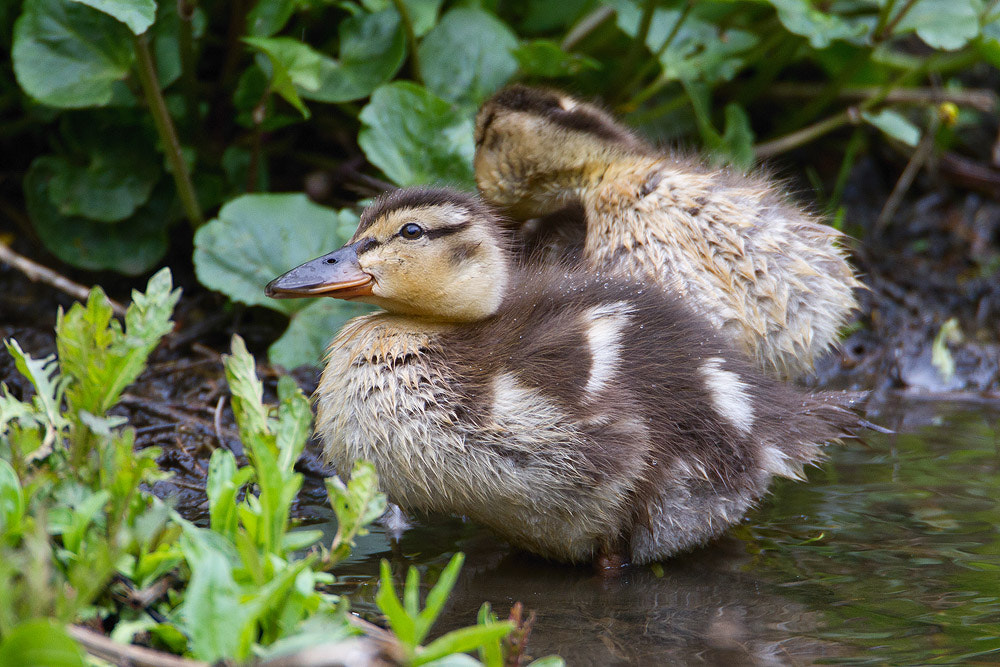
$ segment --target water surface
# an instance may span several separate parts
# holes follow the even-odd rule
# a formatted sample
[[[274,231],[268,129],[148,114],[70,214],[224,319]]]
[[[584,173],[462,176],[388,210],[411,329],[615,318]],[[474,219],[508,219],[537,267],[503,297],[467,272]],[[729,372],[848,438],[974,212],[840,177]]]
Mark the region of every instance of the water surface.
[[[865,444],[849,443],[833,450],[824,467],[810,470],[808,483],[778,482],[766,502],[720,540],[658,566],[629,568],[616,578],[598,577],[592,569],[552,564],[514,550],[479,527],[453,519],[425,519],[394,546],[379,529],[364,539],[350,562],[342,569],[341,590],[351,595],[355,610],[372,613],[378,560],[388,558],[398,573],[413,563],[432,582],[455,550],[466,552],[466,566],[435,634],[473,622],[483,600],[503,615],[516,600],[538,614],[528,647],[534,657],[557,652],[571,665],[698,663],[730,665],[836,663],[867,664],[1000,663],[1000,443],[998,406],[909,402],[886,411],[875,420],[898,431],[896,435],[866,434]]]

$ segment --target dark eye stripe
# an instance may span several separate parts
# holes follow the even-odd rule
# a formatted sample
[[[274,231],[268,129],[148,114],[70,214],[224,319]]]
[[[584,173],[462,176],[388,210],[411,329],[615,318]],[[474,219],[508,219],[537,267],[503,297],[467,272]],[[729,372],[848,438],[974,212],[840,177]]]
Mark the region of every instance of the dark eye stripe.
[[[374,249],[382,245],[383,244],[374,238],[368,237],[357,242],[356,254],[359,255]]]
[[[435,229],[429,229],[425,231],[424,236],[431,240],[451,235],[459,232],[469,227],[470,223],[467,221],[456,225]]]

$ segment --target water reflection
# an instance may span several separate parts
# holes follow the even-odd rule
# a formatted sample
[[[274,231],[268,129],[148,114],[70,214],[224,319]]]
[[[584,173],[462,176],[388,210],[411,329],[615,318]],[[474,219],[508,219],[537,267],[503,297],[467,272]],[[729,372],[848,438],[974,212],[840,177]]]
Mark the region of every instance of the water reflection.
[[[599,578],[592,570],[552,564],[515,551],[478,528],[455,520],[435,520],[408,532],[394,549],[380,532],[368,537],[346,569],[343,590],[352,594],[356,608],[373,612],[374,578],[379,558],[389,558],[400,572],[412,563],[434,576],[456,549],[467,553],[465,570],[436,633],[473,622],[479,605],[486,600],[500,613],[519,600],[538,614],[529,647],[535,656],[558,653],[571,665],[660,664],[671,662],[721,664],[885,663],[990,662],[1000,660],[1000,513],[997,500],[1000,485],[1000,409],[981,406],[912,403],[883,412],[878,421],[899,431],[895,436],[869,434],[866,445],[850,444],[834,451],[824,468],[811,471],[807,484],[780,483],[765,505],[723,539],[657,567],[630,568],[618,579]]]

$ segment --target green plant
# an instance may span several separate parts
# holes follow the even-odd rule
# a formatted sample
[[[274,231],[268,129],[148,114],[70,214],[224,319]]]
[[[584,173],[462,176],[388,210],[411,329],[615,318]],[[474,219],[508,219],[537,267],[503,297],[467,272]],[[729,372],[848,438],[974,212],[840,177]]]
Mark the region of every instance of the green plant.
[[[291,507],[304,481],[294,467],[311,432],[312,414],[308,401],[289,376],[278,379],[278,405],[266,406],[253,359],[237,335],[224,362],[235,419],[249,462],[241,467],[232,452],[220,448],[211,455],[206,483],[209,506],[208,527],[195,526],[144,489],[164,475],[157,465],[157,448],[134,449],[134,429],[112,411],[125,388],[143,372],[148,356],[171,327],[170,314],[179,296],[166,269],[151,277],[145,293],[134,292],[123,326],[112,316],[110,303],[100,288],[93,289],[87,302],[58,315],[56,356],[35,360],[13,340],[6,343],[19,369],[36,390],[30,401],[21,400],[0,384],[0,664],[85,664],[65,625],[87,619],[110,625],[113,639],[127,643],[139,636],[158,648],[208,661],[280,655],[314,645],[348,639],[359,632],[347,619],[347,602],[322,590],[334,577],[327,571],[349,554],[354,540],[386,507],[371,464],[359,463],[347,483],[333,477],[325,482],[338,522],[338,534],[329,549],[317,544],[321,531],[296,528]],[[139,591],[160,588],[162,593],[138,607],[121,603],[122,584]],[[437,656],[477,647],[466,642],[433,644]],[[436,614],[448,592],[441,586],[434,595]],[[499,637],[507,630],[497,626],[482,636]],[[448,571],[453,584],[457,564]]]
[[[401,600],[396,591],[389,563],[383,559],[381,563],[380,584],[375,600],[402,646],[405,663],[409,665],[449,665],[480,664],[463,654],[458,661],[453,656],[477,649],[486,667],[503,667],[503,652],[499,642],[515,628],[511,621],[500,622],[489,611],[488,602],[480,611],[478,624],[446,633],[425,646],[421,645],[440,614],[456,581],[464,559],[463,553],[454,555],[426,596],[424,608],[420,609],[420,577],[417,568],[412,565],[408,570]],[[564,664],[561,659],[551,656],[530,663],[535,667],[544,667]]]

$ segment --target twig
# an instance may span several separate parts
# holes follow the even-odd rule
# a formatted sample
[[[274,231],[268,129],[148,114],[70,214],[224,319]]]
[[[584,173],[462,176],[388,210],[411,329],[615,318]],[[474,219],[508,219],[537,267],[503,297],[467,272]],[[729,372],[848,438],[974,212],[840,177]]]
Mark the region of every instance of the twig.
[[[940,124],[940,117],[934,113],[922,138],[899,178],[874,224],[872,232],[876,236],[880,236],[891,219],[895,214],[905,195],[912,184],[914,179],[933,152],[937,131]]]
[[[78,625],[68,625],[67,629],[70,636],[80,644],[88,654],[115,664],[126,664],[138,667],[210,667],[209,663],[179,657],[166,653],[143,647],[118,643],[103,635]]]
[[[391,0],[401,18],[410,54],[411,75],[417,83],[423,84],[418,51],[418,45],[412,18],[404,0]]]
[[[860,118],[860,112],[856,107],[852,107],[835,115],[777,139],[759,144],[755,148],[755,154],[758,159],[769,158],[795,148],[849,123],[857,123]]]
[[[48,268],[36,263],[17,253],[4,243],[0,243],[0,260],[21,271],[29,280],[42,282],[51,286],[84,302],[88,299],[90,290],[82,285],[76,283]],[[125,308],[121,304],[109,298],[113,312],[120,317],[125,317]]]
[[[137,70],[145,98],[164,148],[172,173],[180,200],[191,225],[196,229],[203,224],[204,220],[187,166],[183,158],[179,140],[160,88],[147,36],[144,34],[134,37],[134,47],[137,58]]]
[[[916,0],[907,0],[898,13],[880,30],[873,35],[873,38],[876,43],[883,41],[892,35],[893,31],[902,19],[918,1]]]
[[[216,437],[220,447],[225,447],[225,442],[222,436],[222,411],[226,401],[226,395],[224,394],[219,397],[216,405],[213,418],[213,423],[215,430]]]
[[[952,102],[961,106],[968,106],[984,112],[994,111],[998,104],[998,96],[994,91],[986,89],[960,90],[949,91],[925,87],[919,88],[902,88],[890,91],[883,98],[884,103],[896,103],[931,104],[941,102]],[[811,99],[822,93],[824,86],[816,84],[805,84],[785,82],[772,84],[768,90],[768,94],[780,97],[802,98]],[[837,96],[844,99],[864,100],[879,95],[881,87],[870,87],[848,87],[838,91]]]
[[[585,16],[569,31],[561,43],[560,48],[564,51],[570,51],[581,41],[594,31],[605,21],[613,15],[615,11],[612,7],[606,6],[601,6],[596,9]]]

